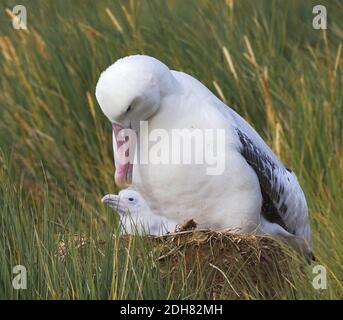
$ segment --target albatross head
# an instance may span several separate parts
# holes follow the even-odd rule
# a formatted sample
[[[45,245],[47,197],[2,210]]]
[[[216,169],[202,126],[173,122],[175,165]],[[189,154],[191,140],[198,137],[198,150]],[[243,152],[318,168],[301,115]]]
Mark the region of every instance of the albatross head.
[[[159,109],[161,99],[173,86],[174,79],[168,67],[156,59],[148,56],[140,55],[135,55],[120,59],[104,71],[101,75],[98,81],[95,94],[102,111],[111,122],[113,129],[113,135],[117,149],[123,144],[123,140],[119,138],[122,129],[129,128],[138,131],[140,121],[148,120]],[[118,153],[115,157],[116,167],[115,181],[118,187],[124,188],[131,183],[132,177],[132,165],[129,163],[124,163],[120,161],[120,157],[126,157]]]
[[[161,95],[160,88],[160,79],[164,72],[170,71],[166,66],[154,58],[146,56],[136,55],[126,57],[118,60],[101,74],[96,87],[96,97],[103,112],[112,123],[118,123],[125,127],[131,127],[135,122],[148,119],[159,107]]]
[[[118,195],[112,194],[107,195],[102,198],[102,202],[108,204],[108,206],[116,210],[119,214],[124,215],[128,214],[135,215],[140,214],[144,210],[146,205],[144,200],[140,194],[134,190],[130,189],[124,189],[120,191]]]

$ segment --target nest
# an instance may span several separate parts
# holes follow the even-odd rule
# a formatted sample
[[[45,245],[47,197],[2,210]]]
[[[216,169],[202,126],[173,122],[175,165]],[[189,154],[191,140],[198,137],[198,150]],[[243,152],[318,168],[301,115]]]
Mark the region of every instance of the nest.
[[[211,299],[228,298],[253,298],[257,296],[269,299],[280,295],[280,290],[292,290],[290,266],[290,257],[280,243],[268,237],[221,232],[216,232],[208,230],[195,230],[195,224],[188,222],[186,226],[180,226],[176,232],[159,237],[153,236],[145,236],[123,235],[112,238],[114,243],[120,241],[123,246],[132,250],[131,242],[138,238],[144,238],[149,244],[149,252],[140,253],[140,249],[135,248],[137,255],[148,255],[152,257],[154,267],[158,268],[165,282],[173,283],[174,287],[187,285],[196,288],[204,286],[205,298]],[[81,249],[91,245],[104,257],[106,241],[92,241],[80,236],[75,236],[73,240],[74,248]],[[59,244],[57,255],[62,259],[66,259],[67,255],[66,243],[63,239]]]

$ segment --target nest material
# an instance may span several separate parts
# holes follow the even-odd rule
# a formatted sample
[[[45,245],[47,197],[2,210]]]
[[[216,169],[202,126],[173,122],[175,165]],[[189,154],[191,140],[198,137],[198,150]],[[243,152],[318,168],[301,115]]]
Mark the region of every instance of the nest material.
[[[271,299],[279,288],[273,287],[275,283],[289,287],[290,282],[289,257],[280,244],[271,238],[258,236],[216,232],[205,230],[195,230],[172,234],[156,239],[157,244],[155,248],[160,266],[161,273],[173,279],[180,270],[186,276],[192,272],[198,275],[197,281],[207,278],[207,297],[212,298],[228,296],[239,298],[243,296],[251,296],[250,292],[253,286],[256,293]]]
[[[157,266],[164,280],[176,283],[174,287],[187,285],[196,287],[205,286],[206,298],[214,299],[219,298],[242,298],[260,296],[258,297],[273,298],[280,290],[280,286],[292,290],[292,285],[290,280],[290,257],[278,242],[268,237],[221,232],[216,232],[208,230],[196,230],[194,223],[188,222],[186,227],[182,225],[176,232],[159,237],[151,236],[142,236],[149,242],[151,250],[148,254],[153,258],[153,265]],[[82,236],[75,236],[72,240],[76,249],[81,249],[90,245],[94,246],[103,257],[105,253],[105,241],[91,241]],[[124,235],[113,239],[114,243],[120,241],[123,246],[127,248],[132,240],[138,236]],[[65,241],[60,241],[57,254],[62,259],[66,259],[67,253]],[[139,249],[136,254],[140,255]]]

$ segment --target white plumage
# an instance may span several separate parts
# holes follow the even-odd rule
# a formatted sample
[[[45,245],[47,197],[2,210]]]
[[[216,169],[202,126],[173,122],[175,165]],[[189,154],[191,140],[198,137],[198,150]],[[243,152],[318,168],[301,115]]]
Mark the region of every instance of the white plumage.
[[[250,125],[234,111],[217,98],[209,89],[192,77],[182,72],[173,71],[156,59],[148,56],[137,55],[124,58],[119,60],[102,73],[96,88],[96,96],[102,110],[112,123],[114,131],[114,148],[118,143],[118,128],[129,127],[139,133],[139,121],[147,121],[151,130],[162,128],[171,135],[173,129],[225,129],[225,153],[223,157],[225,164],[225,171],[219,175],[206,175],[207,164],[136,164],[132,166],[122,166],[116,159],[116,174],[115,179],[118,186],[123,188],[130,184],[142,194],[154,214],[182,223],[193,218],[200,228],[209,228],[215,230],[228,229],[246,233],[250,232],[265,233],[294,240],[308,253],[310,252],[310,228],[308,222],[308,212],[305,197],[294,173],[287,169]],[[138,149],[144,147],[138,141]]]
[[[114,194],[108,194],[102,198],[102,202],[107,204],[118,212],[120,216],[121,232],[129,234],[149,234],[158,236],[175,231],[176,223],[166,218],[153,214],[142,196],[137,191],[130,189],[124,189],[119,192],[118,195]]]

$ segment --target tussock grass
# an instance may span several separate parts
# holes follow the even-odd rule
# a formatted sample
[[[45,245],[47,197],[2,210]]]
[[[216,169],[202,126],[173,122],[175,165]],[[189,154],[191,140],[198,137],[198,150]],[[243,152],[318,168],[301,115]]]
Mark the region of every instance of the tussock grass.
[[[117,222],[115,215],[100,204],[101,196],[116,189],[113,183],[113,157],[111,147],[111,128],[97,106],[94,95],[94,89],[99,73],[119,57],[137,53],[153,55],[171,67],[191,74],[207,85],[211,90],[250,121],[284,162],[296,172],[308,198],[316,262],[326,267],[328,279],[327,290],[317,291],[312,286],[312,268],[290,251],[292,276],[287,278],[292,291],[283,285],[284,279],[274,277],[257,291],[252,279],[233,285],[240,298],[310,298],[341,299],[343,290],[343,236],[341,230],[343,223],[343,147],[342,41],[343,37],[342,3],[338,1],[321,1],[328,11],[328,30],[312,29],[314,1],[141,1],[103,1],[67,1],[23,1],[28,13],[28,31],[15,31],[5,10],[15,6],[15,1],[3,1],[1,5],[3,16],[0,20],[0,245],[0,298],[147,298],[169,298],[238,297],[233,291],[209,294],[207,278],[186,273],[177,275],[174,282],[166,282],[151,256],[134,254],[139,250],[149,252],[150,241],[135,237],[129,249],[115,250],[110,239]],[[106,243],[103,256],[95,246],[88,246],[80,256],[77,250],[71,249],[69,258],[62,261],[55,255],[59,241],[75,234]],[[12,266],[23,263],[28,269],[28,290],[17,291],[12,288]],[[215,261],[216,271],[232,283],[232,274]],[[244,273],[246,265],[228,263],[228,268],[241,266],[240,272]]]

